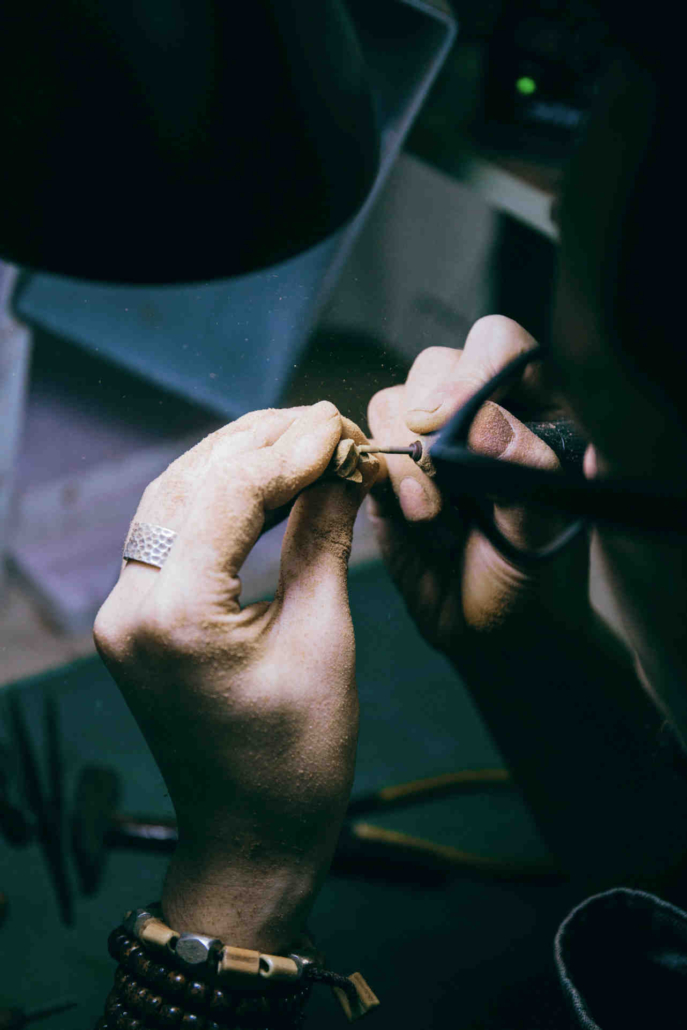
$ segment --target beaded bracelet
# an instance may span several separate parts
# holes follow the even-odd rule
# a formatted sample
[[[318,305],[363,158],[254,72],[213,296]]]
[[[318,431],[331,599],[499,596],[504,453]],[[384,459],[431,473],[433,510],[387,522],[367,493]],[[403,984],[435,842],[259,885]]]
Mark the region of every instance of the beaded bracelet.
[[[115,985],[106,1002],[105,1013],[95,1030],[146,1030],[154,1028],[181,1027],[203,1030],[293,1030],[302,1025],[303,1011],[314,982],[331,986],[350,1023],[373,1010],[380,1003],[359,972],[347,978],[322,968],[321,958],[313,953],[276,956],[222,944],[218,939],[199,934],[179,934],[162,922],[160,905],[152,905],[127,913],[124,924],[113,931],[108,941],[109,953],[120,965],[115,975]]]

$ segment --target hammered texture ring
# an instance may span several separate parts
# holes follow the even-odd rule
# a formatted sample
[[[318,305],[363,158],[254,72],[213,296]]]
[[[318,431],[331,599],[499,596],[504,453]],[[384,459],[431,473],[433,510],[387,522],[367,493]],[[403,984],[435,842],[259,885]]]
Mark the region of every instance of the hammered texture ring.
[[[161,568],[168,556],[176,536],[176,532],[165,527],[144,522],[133,522],[124,549],[123,556],[124,560],[133,560]]]

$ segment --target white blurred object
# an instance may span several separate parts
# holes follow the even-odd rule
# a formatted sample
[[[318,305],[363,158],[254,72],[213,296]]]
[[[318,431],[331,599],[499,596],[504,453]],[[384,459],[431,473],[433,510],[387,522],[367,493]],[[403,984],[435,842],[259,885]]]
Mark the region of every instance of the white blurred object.
[[[16,277],[16,269],[0,261],[0,589],[4,578],[6,546],[13,492],[15,465],[24,415],[31,334],[29,329],[14,319],[9,309],[9,301]]]
[[[372,336],[411,361],[422,350],[431,345],[461,347],[472,323],[490,310],[490,260],[497,235],[498,215],[494,207],[474,190],[406,152],[399,159],[352,252],[332,300],[322,318],[321,327],[352,331]]]

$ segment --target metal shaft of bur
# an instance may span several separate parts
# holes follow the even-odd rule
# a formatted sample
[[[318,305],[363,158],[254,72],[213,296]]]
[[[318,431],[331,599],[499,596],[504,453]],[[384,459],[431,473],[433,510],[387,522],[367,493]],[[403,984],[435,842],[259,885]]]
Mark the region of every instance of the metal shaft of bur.
[[[388,446],[371,444],[369,445],[360,445],[358,449],[360,453],[373,453],[396,454],[401,454],[410,456],[415,462],[419,461],[422,456],[422,445],[421,441],[417,440],[408,446]]]

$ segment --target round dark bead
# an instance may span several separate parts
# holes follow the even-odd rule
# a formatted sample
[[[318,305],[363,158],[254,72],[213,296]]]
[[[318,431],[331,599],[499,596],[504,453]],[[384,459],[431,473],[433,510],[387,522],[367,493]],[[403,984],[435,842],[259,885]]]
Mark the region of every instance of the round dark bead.
[[[129,970],[133,971],[133,963],[135,956],[142,954],[143,950],[140,944],[134,938],[129,938],[120,951],[120,962]]]
[[[105,1004],[105,1013],[110,1021],[114,1022],[119,1015],[124,1010],[124,1006],[117,992],[114,990],[109,994]]]
[[[128,983],[132,982],[133,978],[131,974],[125,970],[123,966],[118,966],[115,972],[114,979],[115,986],[120,990]]]
[[[146,1016],[156,1017],[160,1010],[163,1004],[163,1000],[161,996],[154,994],[151,990],[147,990],[143,1005],[143,1011]]]
[[[163,963],[152,961],[148,977],[149,985],[159,991],[163,991],[170,968]]]
[[[130,938],[121,925],[113,930],[109,935],[107,944],[109,954],[115,961],[119,960],[121,949]]]
[[[206,1022],[204,1017],[196,1013],[186,1012],[183,1017],[180,1024],[181,1027],[187,1030],[205,1030]]]
[[[206,1020],[205,1030],[223,1030],[219,1023],[212,1020]]]
[[[179,1026],[184,1013],[183,1009],[178,1006],[170,1004],[163,1004],[158,1014],[157,1021],[159,1027],[168,1028],[174,1028]]]
[[[104,1016],[99,1019],[94,1028],[94,1030],[112,1030],[111,1024],[107,1020]]]
[[[144,952],[136,953],[131,956],[131,966],[136,975],[146,982],[150,981],[151,970],[155,964],[149,955]]]
[[[161,992],[164,997],[176,1000],[182,998],[185,993],[188,981],[186,976],[177,970],[169,969],[161,986]]]
[[[199,981],[190,981],[187,986],[184,998],[185,1002],[193,1008],[201,1008],[209,999],[210,993],[210,989],[206,984]]]
[[[127,1006],[139,1012],[145,1010],[145,1002],[149,992],[145,986],[133,981],[124,987],[122,994],[123,999]]]
[[[239,1022],[244,1019],[251,1020],[256,1020],[261,1017],[267,1017],[270,1013],[271,1009],[269,1001],[264,995],[256,994],[253,996],[247,996],[236,1003],[235,1016]]]
[[[219,988],[213,990],[208,1005],[208,1010],[211,1015],[223,1020],[234,1011],[234,1000],[231,995]]]
[[[142,1030],[143,1024],[141,1020],[131,1013],[125,1010],[116,1018],[115,1025],[116,1030]]]

